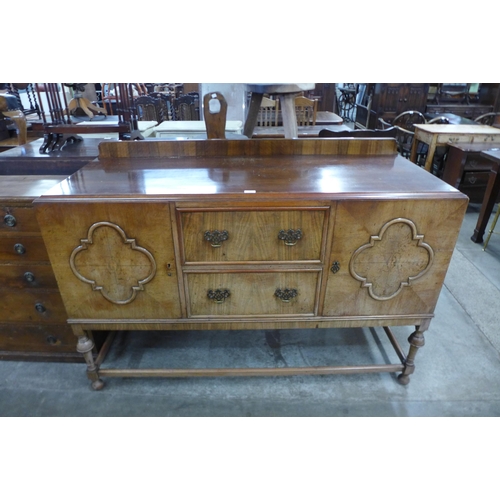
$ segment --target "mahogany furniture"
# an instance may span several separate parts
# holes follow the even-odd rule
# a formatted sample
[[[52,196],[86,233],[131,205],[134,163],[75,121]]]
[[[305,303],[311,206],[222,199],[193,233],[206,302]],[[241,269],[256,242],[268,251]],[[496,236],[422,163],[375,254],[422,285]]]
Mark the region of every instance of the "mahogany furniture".
[[[491,167],[488,181],[477,224],[471,239],[477,243],[482,243],[485,230],[493,209],[495,202],[500,194],[500,178],[499,174],[500,164],[500,148],[494,148],[492,149],[481,152],[481,156],[482,156],[491,162]]]
[[[500,137],[498,142],[483,144],[479,143],[465,144],[456,144],[450,145],[441,178],[449,184],[467,195],[472,203],[482,203],[492,166],[491,161],[482,156],[480,152],[495,147],[500,148]]]
[[[74,336],[71,328],[67,323],[67,316],[38,226],[32,202],[38,196],[64,179],[67,176],[45,175],[9,175],[0,177],[0,359],[60,360],[69,361],[79,361],[79,357],[74,354]]]
[[[87,361],[87,374],[95,390],[103,387],[102,376],[152,377],[271,375],[400,372],[400,383],[409,383],[417,350],[424,345],[424,332],[429,327],[468,202],[465,195],[397,154],[394,139],[279,139],[275,140],[149,141],[112,141],[100,144],[100,156],[35,201],[37,216],[72,328],[78,337],[77,348]],[[316,367],[193,369],[105,369],[89,354],[94,347],[90,332],[97,330],[147,330],[324,328],[383,327],[400,361],[384,365]],[[409,338],[410,350],[405,354],[390,327],[398,325],[418,325]]]
[[[440,146],[447,146],[458,143],[480,143],[486,145],[500,140],[500,129],[485,125],[468,125],[464,124],[460,125],[446,124],[417,124],[415,127],[415,133],[412,145],[410,160],[416,163],[417,155],[417,149],[420,142],[427,144],[429,147],[424,168],[430,172],[436,148]]]
[[[297,126],[297,134],[298,138],[315,138],[319,137],[320,132],[326,128],[337,131],[341,131],[348,132],[353,130],[345,125],[330,125],[326,127],[323,125],[317,125],[313,126]],[[252,138],[257,139],[285,138],[285,129],[281,126],[273,127],[254,127]]]

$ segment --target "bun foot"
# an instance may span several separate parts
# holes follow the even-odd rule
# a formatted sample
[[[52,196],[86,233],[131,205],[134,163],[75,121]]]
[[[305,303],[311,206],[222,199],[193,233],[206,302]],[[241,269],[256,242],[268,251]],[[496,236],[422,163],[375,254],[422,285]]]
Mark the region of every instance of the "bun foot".
[[[410,379],[409,375],[405,375],[401,373],[401,374],[398,375],[398,382],[402,385],[408,385],[410,381]]]
[[[101,379],[97,379],[99,380],[93,381],[91,385],[93,389],[97,391],[102,389],[104,387],[104,383]]]

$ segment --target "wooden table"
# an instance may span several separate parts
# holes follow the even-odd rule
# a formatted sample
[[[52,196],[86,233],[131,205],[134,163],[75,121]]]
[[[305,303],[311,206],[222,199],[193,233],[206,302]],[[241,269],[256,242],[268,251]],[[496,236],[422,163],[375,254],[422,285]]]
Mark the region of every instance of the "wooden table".
[[[252,93],[249,109],[244,129],[243,134],[249,138],[253,137],[253,131],[256,124],[262,100],[263,94],[276,95],[280,100],[280,104],[282,113],[285,138],[298,138],[297,122],[295,110],[295,98],[300,92],[315,89],[315,83],[298,83],[292,84],[280,83],[264,84],[260,84],[247,84],[248,91]]]
[[[471,236],[471,240],[477,243],[482,243],[487,224],[492,212],[494,204],[500,193],[500,177],[499,173],[500,165],[500,149],[497,148],[481,152],[481,156],[492,162],[489,178],[479,216],[473,235]]]
[[[410,161],[416,163],[418,143],[423,142],[429,146],[424,169],[430,173],[432,165],[434,154],[437,147],[458,143],[484,143],[485,145],[500,140],[500,129],[485,125],[470,125],[464,124],[460,125],[446,124],[416,124],[415,131],[410,157]]]
[[[424,345],[424,331],[429,327],[468,203],[467,196],[397,154],[394,139],[329,139],[222,140],[204,141],[114,141],[101,144],[99,157],[35,201],[37,216],[74,333],[78,338],[77,349],[87,360],[87,374],[95,390],[103,388],[103,377],[258,376],[387,372],[400,372],[399,381],[405,385],[414,369],[417,350]],[[315,328],[383,327],[396,353],[388,363],[347,366],[244,367],[130,368],[103,367],[90,356],[94,344],[88,331],[103,330],[184,330],[230,329],[243,336],[245,330],[286,329],[309,329]],[[407,325],[415,329],[406,355],[390,327]]]
[[[328,127],[329,130],[344,131],[352,130],[345,125],[317,125],[313,126],[297,126],[297,138],[305,138],[318,137],[320,131]],[[252,138],[260,139],[265,138],[285,138],[285,129],[281,126],[277,126],[275,127],[254,127],[253,135]]]

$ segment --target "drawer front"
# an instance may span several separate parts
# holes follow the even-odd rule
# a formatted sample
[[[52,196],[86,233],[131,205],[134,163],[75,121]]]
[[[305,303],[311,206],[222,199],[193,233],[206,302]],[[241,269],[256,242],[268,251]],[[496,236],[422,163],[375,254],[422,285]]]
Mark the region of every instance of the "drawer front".
[[[463,178],[462,183],[463,187],[482,187],[484,190],[488,182],[489,176],[489,172],[483,172],[471,171],[469,172],[465,172]]]
[[[484,158],[479,154],[474,154],[468,153],[466,161],[464,167],[464,171],[482,171],[489,172],[493,164],[485,158]]]
[[[31,262],[48,262],[49,260],[45,245],[41,236],[26,236],[21,234],[19,235],[9,235],[8,237],[0,236],[0,263],[8,261],[16,263]]]
[[[54,323],[65,322],[67,317],[59,291],[33,290],[12,290],[0,289],[0,322],[15,322]]]
[[[288,272],[259,272],[249,273],[233,272],[211,273],[188,273],[186,277],[190,311],[190,316],[237,316],[286,315],[311,315],[315,314],[315,309],[319,271],[290,271]]]
[[[25,232],[39,232],[39,227],[36,219],[35,212],[32,208],[2,206],[0,209],[0,233]]]
[[[183,246],[185,262],[221,262],[256,261],[322,261],[321,252],[326,210],[316,208],[308,210],[293,210],[223,211],[188,211],[180,213]],[[217,240],[219,233],[223,233],[222,241]]]
[[[71,353],[76,352],[76,338],[67,324],[47,325],[32,325],[0,324],[0,351],[15,351],[24,353],[35,352],[55,354],[59,352]]]
[[[40,288],[53,288],[57,289],[57,283],[52,269],[50,265],[31,265],[0,265],[0,288],[18,289],[29,288],[27,289]]]

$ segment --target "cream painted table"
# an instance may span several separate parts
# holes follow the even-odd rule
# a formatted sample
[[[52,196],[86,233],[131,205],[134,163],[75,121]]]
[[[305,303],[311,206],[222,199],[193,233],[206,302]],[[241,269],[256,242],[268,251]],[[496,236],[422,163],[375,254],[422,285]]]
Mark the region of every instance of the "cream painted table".
[[[156,126],[154,132],[156,138],[177,139],[207,139],[207,134],[205,121],[199,120],[201,121],[165,121]],[[227,138],[232,138],[230,134],[241,134],[243,125],[242,121],[237,120],[233,121],[228,120],[226,123],[225,129]]]
[[[425,164],[425,170],[431,172],[433,158],[436,148],[440,146],[445,146],[458,143],[480,143],[485,145],[500,140],[500,129],[486,125],[474,124],[475,125],[463,124],[419,124],[415,126],[415,133],[411,151],[410,160],[416,164],[418,142],[423,142],[429,146],[428,152]]]

